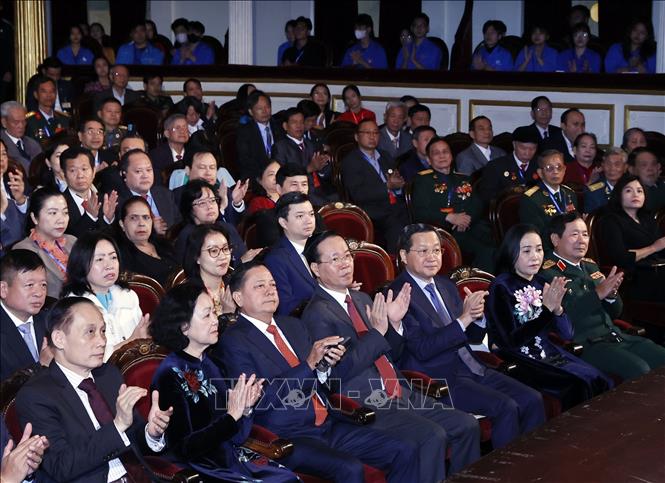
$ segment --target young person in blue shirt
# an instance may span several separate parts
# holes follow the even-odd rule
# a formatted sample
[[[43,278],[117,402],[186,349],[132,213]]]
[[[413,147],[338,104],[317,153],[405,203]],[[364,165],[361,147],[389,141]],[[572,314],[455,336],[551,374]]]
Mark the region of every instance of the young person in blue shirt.
[[[287,21],[285,25],[284,32],[287,39],[286,41],[279,45],[277,53],[277,66],[282,65],[282,59],[285,51],[289,48],[293,46],[295,39],[295,35],[294,31],[296,26],[296,20],[292,19]]]
[[[354,32],[357,42],[347,50],[343,58],[341,66],[365,69],[379,68],[384,69],[388,67],[386,55],[384,48],[374,38],[373,25],[373,21],[370,15],[366,14],[359,14],[354,25]]]
[[[147,65],[161,65],[164,61],[164,54],[161,50],[150,43],[147,38],[146,26],[144,22],[136,22],[133,27],[130,34],[132,41],[120,46],[117,54],[116,63],[132,65],[132,64]]]
[[[472,66],[472,70],[503,71],[513,71],[513,59],[511,53],[506,49],[498,44],[505,34],[507,29],[504,22],[497,20],[488,20],[483,26],[483,32],[484,40],[476,49],[473,56]]]
[[[90,65],[95,57],[92,51],[82,46],[81,44],[83,36],[80,26],[74,25],[70,29],[70,44],[58,50],[57,57],[63,64],[70,65]]]
[[[519,53],[515,62],[515,70],[521,72],[552,72],[556,70],[558,53],[557,50],[547,45],[547,40],[549,40],[549,32],[544,26],[538,25],[534,25],[530,31],[530,35],[531,45],[526,46]]]
[[[414,18],[411,25],[411,32],[412,36],[406,35],[401,35],[400,39],[402,43],[402,47],[399,52],[396,61],[396,68],[401,69],[416,69],[420,70],[427,69],[434,70],[440,68],[442,52],[434,43],[427,39],[427,34],[429,31],[429,17],[423,13],[419,13]]]
[[[202,23],[196,21],[190,22],[183,18],[179,18],[174,21],[171,27],[176,35],[176,40],[177,46],[172,59],[172,64],[179,65],[199,65],[214,64],[215,58],[213,49],[206,43],[200,40],[204,33],[205,29]]]
[[[650,22],[643,20],[637,20],[632,22],[627,31],[627,34],[623,42],[613,44],[608,51],[605,58],[605,71],[608,73],[656,73],[656,44],[654,38],[653,29]]]
[[[557,64],[557,70],[566,72],[589,73],[599,73],[601,65],[601,58],[598,53],[588,48],[588,44],[591,37],[591,33],[588,24],[584,23],[578,23],[573,28],[571,32],[571,40],[573,47],[563,51],[558,55]]]

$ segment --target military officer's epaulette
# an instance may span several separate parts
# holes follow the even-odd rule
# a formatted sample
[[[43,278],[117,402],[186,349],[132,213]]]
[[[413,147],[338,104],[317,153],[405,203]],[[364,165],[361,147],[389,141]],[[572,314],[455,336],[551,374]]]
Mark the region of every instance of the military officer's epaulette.
[[[604,182],[601,181],[590,185],[588,187],[589,191],[593,192],[604,187]]]
[[[595,260],[594,260],[590,258],[584,257],[586,258],[582,258],[582,261],[589,263],[591,263],[596,264]]]
[[[537,184],[529,189],[524,193],[525,195],[530,197],[531,196],[535,193],[540,190],[540,188]]]
[[[542,269],[549,269],[556,265],[556,262],[548,259],[549,260],[545,260],[542,266]]]
[[[564,188],[570,191],[575,191],[572,188],[564,184],[562,184],[561,186],[560,184],[561,188]]]
[[[36,115],[37,113],[37,111],[29,111],[31,112],[27,112],[25,116],[25,119],[28,119]]]
[[[431,174],[433,171],[433,169],[428,169],[417,172],[420,175],[424,175]]]
[[[70,114],[65,112],[54,110],[54,114],[56,114],[65,117],[70,117]]]
[[[119,125],[118,128],[121,131],[127,131],[128,129],[128,127],[123,125]]]

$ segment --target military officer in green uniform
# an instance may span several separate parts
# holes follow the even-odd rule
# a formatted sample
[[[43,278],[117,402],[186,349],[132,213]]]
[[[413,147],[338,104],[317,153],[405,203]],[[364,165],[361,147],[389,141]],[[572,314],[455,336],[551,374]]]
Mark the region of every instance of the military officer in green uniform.
[[[104,140],[103,149],[112,149],[118,152],[121,141],[129,131],[127,127],[120,124],[122,115],[122,106],[116,98],[110,97],[103,101],[98,112],[98,116],[102,121],[104,125]]]
[[[647,147],[639,147],[634,149],[628,157],[628,161],[629,169],[633,175],[638,176],[641,182],[646,189],[646,193],[645,208],[653,212],[665,208],[665,181],[659,179],[661,172],[661,166],[655,153]]]
[[[604,153],[601,165],[602,170],[602,174],[599,181],[586,187],[584,191],[584,213],[593,213],[604,207],[608,202],[613,188],[621,177],[624,175],[627,169],[627,156],[623,149],[616,147],[612,147]]]
[[[567,286],[567,292],[563,299],[563,306],[574,327],[574,341],[584,346],[581,358],[608,374],[619,375],[623,380],[636,378],[659,366],[665,365],[665,349],[646,338],[625,334],[612,321],[622,313],[622,303],[618,291],[624,276],[613,267],[607,277],[601,273],[594,261],[585,257],[588,248],[589,238],[586,224],[577,211],[555,216],[550,223],[551,241],[555,250],[546,256],[540,273],[550,283],[555,276],[564,276],[570,280]]]
[[[56,98],[56,86],[54,81],[46,76],[35,80],[35,88],[34,95],[39,107],[36,111],[31,111],[26,114],[26,134],[41,143],[44,142],[56,134],[66,130],[69,126],[69,116],[54,109]]]
[[[432,169],[420,171],[414,178],[412,188],[412,210],[414,221],[441,226],[452,234],[464,252],[470,253],[474,257],[473,266],[492,272],[494,267],[494,256],[495,248],[490,225],[488,221],[481,219],[482,211],[482,201],[474,194],[469,177],[451,171],[453,157],[449,146],[443,137],[434,136],[428,144],[426,152]]]
[[[562,184],[566,169],[563,155],[558,150],[546,150],[539,155],[537,160],[538,166],[537,172],[540,180],[537,184],[525,191],[520,200],[519,209],[519,222],[532,224],[540,231],[545,247],[551,246],[547,241],[547,230],[552,216],[577,210],[577,197],[573,190]]]
[[[144,91],[141,92],[141,99],[134,105],[144,105],[152,107],[160,111],[164,118],[169,113],[174,105],[173,101],[170,96],[164,95],[162,87],[163,79],[160,74],[155,73],[148,75],[143,78]]]

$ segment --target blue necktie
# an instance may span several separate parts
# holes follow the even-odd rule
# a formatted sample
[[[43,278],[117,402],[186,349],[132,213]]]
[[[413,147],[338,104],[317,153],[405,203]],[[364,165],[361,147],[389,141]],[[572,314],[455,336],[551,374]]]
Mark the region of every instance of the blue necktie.
[[[39,354],[36,347],[33,339],[31,330],[32,322],[27,322],[17,327],[23,338],[35,362],[39,361]]]
[[[443,321],[445,327],[452,323],[452,318],[439,299],[437,295],[434,283],[430,283],[425,286],[425,289],[428,293],[435,309]],[[458,348],[458,355],[472,373],[481,376],[485,374],[485,367],[475,359],[466,346]]]

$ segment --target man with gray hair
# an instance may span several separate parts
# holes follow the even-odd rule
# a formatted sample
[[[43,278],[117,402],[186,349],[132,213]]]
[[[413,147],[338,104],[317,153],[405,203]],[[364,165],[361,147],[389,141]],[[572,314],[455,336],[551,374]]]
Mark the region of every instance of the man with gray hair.
[[[2,128],[0,135],[1,139],[6,145],[8,157],[20,162],[28,173],[30,164],[34,157],[42,152],[41,147],[37,141],[25,135],[26,129],[26,116],[27,110],[23,105],[15,101],[8,101],[0,104],[0,109]]]
[[[173,114],[166,119],[164,123],[164,137],[166,141],[150,151],[149,155],[153,163],[155,178],[155,184],[163,184],[168,181],[162,180],[161,172],[166,169],[177,163],[176,168],[184,168],[185,146],[190,137],[186,117],[182,114]]]
[[[386,105],[386,109],[384,115],[384,125],[380,130],[380,135],[378,148],[384,151],[394,159],[412,149],[412,135],[407,131],[403,130],[407,117],[407,109],[406,104],[396,101],[391,101]]]
[[[592,213],[602,208],[607,204],[613,189],[619,179],[623,176],[627,169],[627,155],[625,151],[618,147],[611,147],[605,151],[601,165],[602,170],[602,174],[600,178],[596,183],[586,186],[584,190],[584,209],[585,213]]]

